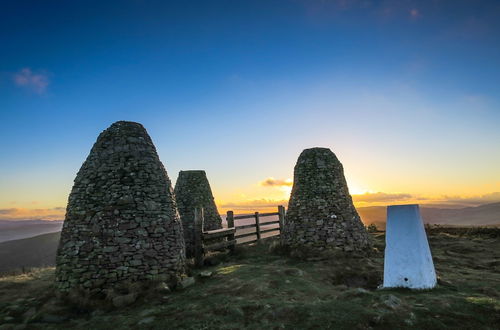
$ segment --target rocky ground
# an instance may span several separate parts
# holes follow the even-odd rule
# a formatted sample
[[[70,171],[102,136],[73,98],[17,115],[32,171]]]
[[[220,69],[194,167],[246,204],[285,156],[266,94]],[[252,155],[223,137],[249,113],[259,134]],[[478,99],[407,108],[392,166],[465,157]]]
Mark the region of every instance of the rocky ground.
[[[106,304],[92,304],[83,300],[79,303],[70,303],[57,299],[52,288],[54,268],[44,268],[27,273],[0,278],[0,329],[45,329],[74,328],[78,329],[141,328],[174,329],[308,329],[333,328],[337,329],[402,328],[432,329],[457,328],[497,329],[500,322],[500,239],[498,228],[475,231],[446,230],[438,228],[432,231],[429,238],[440,284],[436,289],[427,291],[391,290],[378,290],[377,286],[382,282],[384,233],[373,233],[376,249],[371,255],[357,258],[346,258],[341,255],[331,254],[326,259],[301,255],[300,251],[291,257],[278,248],[275,240],[269,238],[259,245],[239,248],[233,256],[221,255],[208,257],[206,268],[192,270],[192,276],[173,291],[161,286],[142,293],[135,288],[125,289]]]

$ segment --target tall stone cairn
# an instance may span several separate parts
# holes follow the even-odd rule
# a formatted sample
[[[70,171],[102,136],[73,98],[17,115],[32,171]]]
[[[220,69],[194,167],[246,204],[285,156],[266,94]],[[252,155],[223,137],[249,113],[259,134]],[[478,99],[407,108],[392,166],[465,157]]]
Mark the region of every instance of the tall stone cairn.
[[[77,174],[72,190],[70,194],[56,260],[56,285],[59,290],[66,291],[76,288],[97,292],[111,287],[120,282],[156,280],[175,281],[184,272],[185,260],[185,251],[182,228],[173,194],[170,180],[161,162],[151,139],[142,125],[134,122],[118,121],[100,134],[89,155]]]
[[[345,179],[342,165],[332,151],[327,148],[312,148],[303,150],[294,169],[294,182],[285,219],[285,226],[282,240],[284,244],[293,247],[308,247],[314,250],[320,250],[340,248],[345,251],[352,251],[365,249],[371,245],[369,237],[352,202]]]
[[[196,207],[202,207],[204,211],[204,230],[212,230],[222,228],[222,220],[217,209],[208,179],[204,170],[190,170],[188,171],[180,171],[174,190],[178,208],[183,226],[184,236],[186,247],[186,252],[188,256],[192,256],[194,252],[194,211]]]

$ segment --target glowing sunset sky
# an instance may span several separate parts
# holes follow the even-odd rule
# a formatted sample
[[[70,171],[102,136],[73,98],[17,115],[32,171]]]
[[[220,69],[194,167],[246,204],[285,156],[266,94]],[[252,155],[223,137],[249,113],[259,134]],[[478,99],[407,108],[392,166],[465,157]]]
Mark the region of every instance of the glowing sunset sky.
[[[139,121],[146,127],[174,184],[179,170],[206,169],[220,210],[258,210],[287,200],[296,159],[304,148],[319,146],[332,148],[344,166],[349,186],[357,206],[383,205],[406,202],[476,205],[500,200],[500,5],[499,1],[314,1],[100,1],[5,1],[0,12],[0,218],[62,218],[73,179],[100,132],[117,120]]]

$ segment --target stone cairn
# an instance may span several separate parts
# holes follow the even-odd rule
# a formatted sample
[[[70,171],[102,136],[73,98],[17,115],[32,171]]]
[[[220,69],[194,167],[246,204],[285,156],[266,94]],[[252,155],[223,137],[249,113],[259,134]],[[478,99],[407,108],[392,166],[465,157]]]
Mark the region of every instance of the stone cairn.
[[[370,246],[371,242],[368,235],[352,202],[344,175],[342,165],[332,151],[327,148],[312,148],[303,150],[294,169],[294,182],[285,219],[285,227],[283,235],[283,243],[291,247],[307,247],[314,250],[339,249],[346,251],[362,250]]]
[[[56,259],[56,287],[62,291],[68,291],[74,288],[83,289],[92,292],[99,292],[122,282],[157,280],[168,281],[177,281],[184,271],[185,261],[185,251],[182,228],[173,194],[171,183],[163,165],[160,161],[152,141],[143,126],[139,123],[120,121],[113,124],[100,134],[89,155],[77,174],[69,199]]]
[[[204,212],[204,230],[222,229],[222,220],[217,209],[208,179],[204,170],[191,170],[189,171],[180,171],[174,190],[177,204],[183,226],[184,236],[186,247],[186,252],[188,256],[194,256],[194,211],[196,207],[202,207]]]

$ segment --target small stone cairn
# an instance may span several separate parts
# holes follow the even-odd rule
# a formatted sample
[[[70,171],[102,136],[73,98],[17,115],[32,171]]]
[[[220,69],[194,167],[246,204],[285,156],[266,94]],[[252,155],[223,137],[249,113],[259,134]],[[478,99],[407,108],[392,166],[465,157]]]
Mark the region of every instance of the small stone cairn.
[[[151,139],[141,124],[132,122],[118,121],[100,134],[89,155],[77,174],[69,199],[56,260],[56,287],[61,291],[68,291],[75,288],[97,293],[122,282],[158,280],[167,281],[177,281],[184,272],[185,262],[185,251],[182,227],[178,214],[170,180],[161,162]]]
[[[222,220],[217,209],[208,179],[204,170],[190,170],[188,171],[180,171],[174,190],[177,204],[183,226],[184,236],[186,247],[186,252],[188,256],[194,255],[194,210],[198,207],[202,207],[204,212],[204,231],[213,230],[222,228]]]
[[[285,219],[285,227],[283,235],[283,243],[291,247],[307,247],[314,250],[337,249],[348,251],[362,250],[372,245],[369,237],[352,202],[344,175],[342,165],[332,151],[327,148],[312,148],[303,150],[294,169],[294,182]]]

